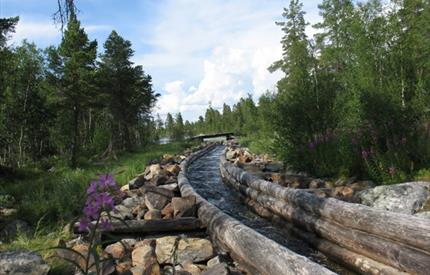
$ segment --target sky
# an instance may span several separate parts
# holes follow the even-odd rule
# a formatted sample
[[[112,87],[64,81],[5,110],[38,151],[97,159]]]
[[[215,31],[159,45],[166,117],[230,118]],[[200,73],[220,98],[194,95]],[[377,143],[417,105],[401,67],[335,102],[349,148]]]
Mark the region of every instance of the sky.
[[[154,110],[154,115],[159,114],[163,119],[168,112],[173,113],[181,112],[184,119],[194,121],[205,112],[210,103],[213,108],[221,109],[224,102],[231,105],[237,102],[240,98],[250,95],[257,101],[259,96],[268,91],[274,91],[277,82],[282,76],[281,72],[270,73],[267,69],[273,62],[280,59],[282,51],[280,42],[282,35],[281,28],[274,23],[282,20],[283,9],[290,2],[286,0],[174,0],[75,0],[79,10],[78,17],[90,38],[98,40],[99,52],[103,50],[102,46],[111,31],[115,30],[124,38],[131,41],[135,54],[132,61],[136,64],[142,65],[146,73],[152,75],[154,88],[161,95]],[[52,16],[57,8],[57,0],[0,0],[0,17],[21,16],[15,32],[10,41],[17,46],[24,39],[34,42],[42,48],[52,45],[58,45],[61,41],[61,35],[58,27],[53,24]],[[320,1],[304,0],[305,19],[312,25],[320,20],[317,6]],[[306,33],[310,36],[315,32],[310,25]]]

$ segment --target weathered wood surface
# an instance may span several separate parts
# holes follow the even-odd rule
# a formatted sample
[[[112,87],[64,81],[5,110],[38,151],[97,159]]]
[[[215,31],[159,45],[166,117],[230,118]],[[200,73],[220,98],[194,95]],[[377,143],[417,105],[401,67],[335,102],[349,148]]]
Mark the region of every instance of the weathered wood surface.
[[[377,235],[410,245],[430,253],[430,220],[419,217],[375,209],[364,205],[349,203],[331,198],[320,198],[302,190],[283,187],[273,183],[259,179],[244,171],[225,160],[225,156],[221,158],[221,164],[232,177],[243,185],[251,187],[277,199],[296,205],[306,211],[323,218],[334,221],[347,227],[356,229]]]
[[[186,218],[151,220],[128,220],[123,222],[119,221],[111,221],[112,228],[108,229],[99,228],[99,232],[120,233],[141,233],[164,232],[176,232],[196,230],[202,228],[202,225],[199,219],[192,217],[184,217]],[[80,233],[77,222],[74,226],[74,233]]]
[[[332,199],[319,198],[304,191],[281,187],[275,184],[258,179],[229,163],[223,157],[220,164],[221,174],[230,184],[246,197],[274,213],[311,232],[315,232],[319,236],[347,249],[365,256],[377,261],[414,274],[426,274],[430,267],[430,252],[426,243],[430,238],[430,221],[405,215],[372,209],[368,207],[339,201]],[[378,270],[377,266],[373,263],[374,270]],[[267,216],[271,216],[267,212],[263,212]]]
[[[243,261],[261,274],[334,274],[334,273],[302,256],[295,253],[260,234],[224,213],[197,194],[190,185],[186,176],[186,171],[189,164],[204,153],[213,148],[211,146],[197,153],[193,154],[181,164],[181,171],[178,177],[178,181],[182,196],[194,195],[197,199],[198,205],[198,215],[202,222],[208,229],[212,237],[223,243],[225,248],[230,252],[233,257],[237,257],[239,261]]]
[[[312,233],[301,230],[290,223],[285,222],[284,219],[270,211],[252,199],[245,198],[245,202],[258,214],[287,229],[332,259],[338,262],[352,270],[362,274],[383,275],[404,275],[408,274],[390,266],[380,263],[360,254],[351,251],[324,239],[320,238]]]

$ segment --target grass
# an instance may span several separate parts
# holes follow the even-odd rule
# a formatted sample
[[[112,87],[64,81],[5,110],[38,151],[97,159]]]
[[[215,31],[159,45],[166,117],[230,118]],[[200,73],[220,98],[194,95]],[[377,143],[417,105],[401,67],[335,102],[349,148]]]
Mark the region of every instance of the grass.
[[[190,145],[185,143],[172,143],[160,145],[152,145],[146,149],[132,153],[124,153],[116,160],[109,163],[88,165],[84,168],[73,169],[61,165],[47,171],[34,168],[20,171],[20,177],[13,179],[0,179],[0,195],[11,195],[16,199],[14,207],[18,209],[18,218],[26,221],[33,225],[35,232],[31,237],[20,233],[13,242],[0,245],[0,250],[13,249],[20,249],[39,250],[44,258],[50,263],[53,269],[50,274],[66,274],[69,265],[51,257],[54,251],[47,248],[57,246],[60,239],[66,240],[68,236],[62,229],[64,225],[70,222],[81,214],[85,198],[85,191],[91,180],[101,173],[113,173],[118,184],[124,185],[137,174],[143,172],[148,162],[159,158],[165,154],[177,154]]]
[[[268,154],[271,152],[271,148],[270,148],[272,141],[270,138],[266,137],[262,138],[256,135],[252,135],[254,136],[242,136],[238,139],[241,146],[246,147],[253,153],[259,155],[264,154]]]

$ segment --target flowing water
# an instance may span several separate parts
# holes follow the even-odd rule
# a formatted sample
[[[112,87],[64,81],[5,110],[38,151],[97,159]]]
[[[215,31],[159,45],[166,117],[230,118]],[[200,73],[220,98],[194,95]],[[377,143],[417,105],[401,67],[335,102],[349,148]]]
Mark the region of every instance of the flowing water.
[[[267,220],[258,216],[245,205],[236,191],[224,184],[220,175],[219,166],[220,157],[224,149],[224,146],[218,146],[205,155],[193,162],[188,169],[188,179],[195,190],[204,198],[227,214],[235,218],[244,224],[280,244],[297,253],[303,255],[324,266],[340,274],[355,274],[351,272],[327,259],[324,255],[313,248],[301,239],[296,237],[285,228],[274,224]]]

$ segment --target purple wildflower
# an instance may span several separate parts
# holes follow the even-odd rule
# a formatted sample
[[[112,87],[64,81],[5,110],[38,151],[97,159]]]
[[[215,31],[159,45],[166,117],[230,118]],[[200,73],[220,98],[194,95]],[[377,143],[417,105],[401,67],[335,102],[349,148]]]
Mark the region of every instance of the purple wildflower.
[[[79,231],[82,232],[87,231],[89,227],[89,220],[86,218],[81,218],[79,222]]]
[[[363,158],[366,159],[368,158],[369,154],[370,153],[366,150],[362,150],[362,152],[361,153]]]
[[[108,221],[110,220],[106,218],[102,218],[104,219],[101,219],[100,224],[103,229],[107,230],[112,229],[112,224]]]
[[[313,142],[309,142],[308,145],[309,149],[314,149],[315,148],[315,144]]]
[[[88,189],[87,190],[87,194],[91,194],[96,192],[97,190],[98,183],[96,181],[92,181]]]

